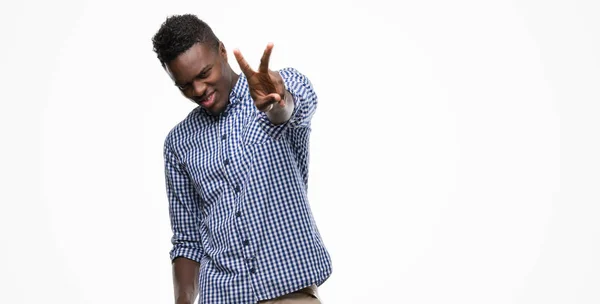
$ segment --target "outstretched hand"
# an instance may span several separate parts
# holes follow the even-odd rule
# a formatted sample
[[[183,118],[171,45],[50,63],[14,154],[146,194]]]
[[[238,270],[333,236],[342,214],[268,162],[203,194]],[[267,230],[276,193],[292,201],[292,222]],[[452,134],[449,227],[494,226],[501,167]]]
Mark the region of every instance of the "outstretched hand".
[[[269,60],[273,48],[273,44],[269,43],[266,48],[261,59],[258,71],[253,70],[237,48],[234,50],[234,54],[242,72],[243,72],[247,79],[251,96],[255,104],[259,111],[266,112],[270,111],[275,103],[282,107],[285,105],[284,97],[285,91],[285,86],[282,78],[278,72],[269,70]]]

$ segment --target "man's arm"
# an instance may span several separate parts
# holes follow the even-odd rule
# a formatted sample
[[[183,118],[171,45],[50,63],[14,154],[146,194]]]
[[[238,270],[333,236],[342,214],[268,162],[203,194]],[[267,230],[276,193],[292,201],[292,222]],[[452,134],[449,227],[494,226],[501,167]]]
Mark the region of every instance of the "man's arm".
[[[198,295],[198,281],[200,264],[198,262],[182,257],[177,257],[173,262],[173,281],[175,300],[175,304],[192,304]]]
[[[278,138],[285,134],[289,135],[292,143],[306,140],[310,129],[311,119],[317,108],[318,99],[311,83],[307,77],[292,68],[286,68],[279,71],[271,71],[268,66],[273,44],[269,43],[265,50],[258,70],[254,72],[239,50],[234,50],[234,54],[242,71],[247,78],[250,94],[257,109],[261,112],[258,116],[258,121],[269,135],[274,138]]]
[[[309,80],[303,75],[294,69],[289,68],[278,71],[280,72],[269,70],[269,64],[270,56],[273,48],[273,44],[269,43],[266,48],[261,59],[259,68],[256,72],[251,68],[238,49],[233,50],[241,70],[247,78],[250,93],[255,105],[260,112],[267,113],[263,115],[268,121],[274,125],[281,125],[291,120],[293,127],[302,126],[307,126],[316,107],[317,101],[316,95]],[[297,111],[299,106],[300,111]]]
[[[312,84],[308,78],[294,68],[285,68],[275,72],[278,76],[274,77],[277,89],[285,92],[283,102],[276,103],[270,111],[266,112],[266,116],[271,123],[275,125],[279,125],[284,123],[288,123],[288,127],[294,128],[301,127],[309,127],[312,117],[317,109],[318,99]]]
[[[194,184],[185,171],[185,167],[177,157],[168,138],[165,142],[164,156],[165,160],[165,174],[169,206],[170,219],[173,236],[171,240],[173,245],[170,255],[172,264],[175,304],[192,304],[199,293],[198,283],[200,262],[204,253],[201,242],[200,233],[200,219],[202,215],[200,208],[200,198],[195,189]]]

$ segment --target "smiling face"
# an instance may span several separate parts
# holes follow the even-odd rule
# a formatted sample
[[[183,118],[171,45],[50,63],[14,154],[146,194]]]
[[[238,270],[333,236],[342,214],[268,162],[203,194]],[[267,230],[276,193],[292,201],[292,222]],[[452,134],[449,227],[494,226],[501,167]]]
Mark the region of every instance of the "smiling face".
[[[201,43],[197,43],[165,65],[165,69],[183,95],[204,108],[214,115],[221,113],[226,107],[229,101],[229,94],[239,76],[233,72],[227,61],[227,54],[224,45],[220,42],[218,50],[210,45]]]

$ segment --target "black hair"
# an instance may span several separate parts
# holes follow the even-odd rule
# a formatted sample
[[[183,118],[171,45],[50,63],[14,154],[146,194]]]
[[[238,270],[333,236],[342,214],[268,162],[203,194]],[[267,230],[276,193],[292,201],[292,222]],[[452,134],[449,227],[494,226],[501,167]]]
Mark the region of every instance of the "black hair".
[[[217,52],[219,49],[219,41],[208,24],[201,20],[197,16],[190,14],[176,15],[169,16],[152,39],[154,50],[163,67],[168,63],[197,43],[202,43],[214,48]]]

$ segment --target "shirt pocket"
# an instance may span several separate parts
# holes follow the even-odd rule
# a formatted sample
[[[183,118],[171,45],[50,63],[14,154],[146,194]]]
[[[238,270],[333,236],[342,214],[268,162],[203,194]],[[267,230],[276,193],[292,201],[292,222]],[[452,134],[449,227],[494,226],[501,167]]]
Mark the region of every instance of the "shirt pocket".
[[[274,139],[267,131],[261,123],[258,117],[254,117],[256,118],[250,120],[244,127],[242,136],[243,144],[250,147],[253,146],[262,145],[270,141],[273,141]]]

